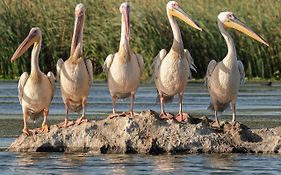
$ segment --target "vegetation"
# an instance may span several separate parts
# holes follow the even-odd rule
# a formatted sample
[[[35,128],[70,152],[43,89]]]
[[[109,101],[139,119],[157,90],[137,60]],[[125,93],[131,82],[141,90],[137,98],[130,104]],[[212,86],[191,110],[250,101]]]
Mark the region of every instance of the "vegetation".
[[[204,76],[208,63],[212,59],[221,60],[226,54],[227,50],[226,45],[218,30],[216,22],[216,18],[219,12],[227,10],[233,11],[237,16],[251,28],[265,38],[269,43],[271,47],[267,47],[235,31],[231,33],[235,41],[238,57],[244,64],[248,78],[260,77],[261,78],[274,78],[279,79],[281,70],[281,15],[280,10],[281,4],[281,0],[251,0],[247,1],[229,0],[200,0],[196,1],[192,0],[179,1],[182,8],[192,16],[200,25],[204,30],[204,32],[197,31],[182,22],[179,22],[185,46],[191,52],[199,72],[193,75],[196,79]],[[40,57],[40,67],[45,72],[51,70],[55,72],[56,63],[59,58],[67,59],[69,55],[70,46],[74,22],[74,10],[77,0],[32,0],[28,1],[2,0],[0,4],[0,77],[9,79],[19,77],[23,71],[30,71],[30,59],[25,59],[21,58],[14,63],[10,63],[10,59],[14,51],[27,35],[31,27],[37,26],[41,28],[43,35],[42,47]],[[86,7],[86,17],[84,33],[84,56],[92,60],[94,67],[95,76],[99,78],[104,78],[102,71],[102,65],[107,55],[116,52],[118,48],[120,36],[120,15],[119,8],[121,1],[109,0],[98,0],[92,1],[80,0]],[[146,70],[143,78],[148,80],[151,75],[151,64],[153,59],[158,53],[163,48],[169,49],[172,43],[172,35],[166,14],[166,1],[162,0],[157,0],[153,1],[147,0],[140,1],[136,0],[131,0],[130,3],[132,7],[131,16],[132,35],[131,46],[134,51],[139,53],[144,56]],[[30,51],[22,57],[30,58]]]

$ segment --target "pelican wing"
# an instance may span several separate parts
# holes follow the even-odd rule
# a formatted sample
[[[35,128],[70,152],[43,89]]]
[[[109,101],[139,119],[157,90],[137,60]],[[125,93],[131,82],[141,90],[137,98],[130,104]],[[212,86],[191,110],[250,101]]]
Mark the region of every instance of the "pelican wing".
[[[159,53],[154,59],[153,64],[152,62],[153,75],[153,79],[156,80],[158,78],[161,64],[167,53],[168,52],[164,49],[162,49]]]
[[[108,73],[108,72],[110,68],[114,58],[114,54],[109,54],[111,55],[108,55],[104,63],[103,67],[103,71],[104,71],[107,77]]]
[[[86,65],[86,66],[89,76],[90,80],[89,78],[89,85],[91,85],[93,81],[93,68],[92,63],[90,59],[88,59],[85,61]]]
[[[190,69],[196,72],[197,72],[196,67],[194,63],[194,61],[190,53],[187,49],[184,49],[184,53],[185,57],[186,58],[188,62],[189,68]],[[190,78],[192,78],[192,75],[190,71],[189,79]]]
[[[52,72],[48,72],[47,76],[50,82],[52,89],[52,99],[54,95],[55,93],[55,79],[56,81],[54,74]]]
[[[57,62],[56,68],[57,70],[57,80],[59,80],[60,79],[60,75],[62,67],[64,62],[63,59],[59,59]]]
[[[244,84],[245,80],[245,72],[243,64],[239,59],[238,64],[238,68],[240,75],[240,84]]]
[[[29,77],[29,74],[26,72],[24,72],[20,77],[18,84],[18,96],[20,104],[22,104],[23,92],[24,87]]]
[[[211,60],[208,65],[206,74],[204,78],[205,85],[207,86],[209,82],[210,76],[211,78],[212,73],[214,70],[217,64],[218,63],[214,60]]]
[[[143,73],[144,69],[144,62],[143,57],[139,54],[135,54],[135,55],[137,59],[141,74]]]

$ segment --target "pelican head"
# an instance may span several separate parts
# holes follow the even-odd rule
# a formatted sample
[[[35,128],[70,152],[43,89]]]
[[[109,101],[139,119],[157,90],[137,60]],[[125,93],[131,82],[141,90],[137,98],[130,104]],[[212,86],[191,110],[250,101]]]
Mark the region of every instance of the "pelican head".
[[[172,16],[177,17],[182,20],[186,23],[194,28],[199,30],[202,31],[202,29],[190,16],[181,9],[176,1],[169,1],[166,6],[167,10],[168,16]]]
[[[13,61],[20,57],[21,55],[27,51],[29,47],[31,47],[34,43],[34,47],[38,47],[37,46],[40,41],[42,37],[42,33],[40,29],[41,28],[35,27],[31,29],[28,35],[24,40],[19,46],[13,55],[11,59],[11,61]]]
[[[127,2],[123,2],[120,7],[119,9],[122,15],[122,21],[124,21],[125,25],[126,36],[129,41],[130,37],[130,6]]]
[[[81,3],[77,5],[75,9],[75,22],[73,35],[71,47],[71,55],[72,55],[78,51],[79,51],[79,54],[82,54],[82,45],[83,33],[83,29],[85,17],[85,10],[86,12],[85,6]]]
[[[231,12],[227,12],[229,11],[225,12],[221,12],[218,16],[218,22],[220,22],[222,23],[224,28],[232,28],[237,30],[260,42],[268,46],[270,45],[262,38],[262,37],[257,34],[243,23]]]

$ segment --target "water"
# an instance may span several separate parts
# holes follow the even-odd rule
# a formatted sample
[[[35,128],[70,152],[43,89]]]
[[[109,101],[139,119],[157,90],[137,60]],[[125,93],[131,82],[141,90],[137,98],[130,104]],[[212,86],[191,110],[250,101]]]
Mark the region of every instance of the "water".
[[[232,154],[214,154],[210,155],[206,154],[184,155],[159,155],[155,156],[147,155],[118,155],[114,154],[108,155],[71,154],[55,153],[16,153],[0,152],[1,159],[0,164],[1,174],[29,174],[112,174],[280,174],[281,156],[271,155],[254,155]]]
[[[11,137],[20,134],[22,126],[22,116],[21,107],[18,102],[17,93],[17,82],[0,82],[0,150],[0,168],[1,174],[43,174],[145,174],[254,174],[278,174],[281,170],[281,156],[277,155],[226,154],[218,154],[170,155],[121,155],[115,154],[107,155],[75,154],[53,153],[12,153],[3,151],[15,138]],[[257,84],[247,84],[241,87],[237,103],[237,115],[239,121],[255,128],[281,125],[281,84],[275,84],[268,86],[256,83]],[[190,83],[186,90],[184,98],[184,110],[193,116],[200,116],[205,115],[213,119],[213,113],[206,110],[209,103],[209,96],[206,88],[200,83]],[[90,95],[88,100],[87,117],[93,119],[101,119],[111,112],[111,100],[105,83],[95,83],[91,90]],[[138,90],[135,101],[135,111],[141,111],[151,109],[159,112],[159,105],[155,103],[155,98],[156,94],[154,85],[142,85]],[[52,102],[50,111],[49,122],[53,122],[62,121],[64,116],[64,106],[61,99],[59,87]],[[117,101],[117,111],[129,111],[129,100]],[[165,109],[169,112],[178,113],[177,97],[174,103],[165,105]],[[228,111],[219,118],[231,120],[231,111]],[[73,114],[71,118],[76,118],[78,114]]]
[[[252,120],[252,118],[256,118],[260,120],[269,118],[278,120],[281,115],[281,84],[273,84],[273,86],[268,86],[256,83],[257,84],[247,84],[241,87],[237,101],[237,110],[238,120]],[[209,95],[206,87],[201,83],[190,83],[186,89],[183,101],[183,109],[192,115],[199,116],[205,115],[213,117],[213,113],[207,110],[206,110],[209,104]],[[106,83],[95,83],[91,89],[87,103],[87,116],[90,118],[97,118],[105,116],[112,112],[111,100]],[[18,101],[17,92],[17,82],[0,82],[0,118],[15,118],[22,119],[22,112],[21,107]],[[160,110],[159,104],[155,103],[156,92],[154,84],[150,85],[141,85],[138,90],[135,99],[135,104],[134,109],[139,112],[145,110],[151,109],[156,111]],[[64,113],[64,106],[61,97],[59,86],[57,85],[55,97],[53,98],[50,110],[49,119],[63,119]],[[117,111],[129,111],[129,99],[124,100],[119,100],[116,107]],[[165,105],[165,110],[170,112],[177,113],[178,109],[177,96],[173,102],[175,103]],[[221,117],[223,117],[232,115],[230,110]]]

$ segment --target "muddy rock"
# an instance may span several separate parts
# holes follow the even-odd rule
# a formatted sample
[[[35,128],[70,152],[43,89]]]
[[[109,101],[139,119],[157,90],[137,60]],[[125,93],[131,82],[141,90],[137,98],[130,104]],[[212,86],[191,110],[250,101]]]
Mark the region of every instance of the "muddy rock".
[[[20,135],[11,145],[8,149],[9,151],[32,152],[80,152],[103,153],[147,153],[151,154],[172,153],[277,153],[281,154],[281,127],[269,129],[257,129],[251,130],[246,126],[237,122],[235,123],[221,122],[221,128],[212,127],[213,121],[206,117],[196,118],[190,118],[186,123],[180,123],[173,120],[160,120],[158,114],[153,111],[144,111],[134,118],[124,117],[118,117],[111,119],[107,118],[103,120],[95,121],[89,121],[78,126],[76,125],[65,128],[60,128],[55,125],[51,125],[49,133],[41,133],[34,136],[27,136],[24,134]]]

